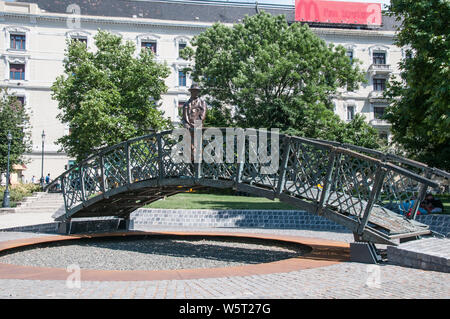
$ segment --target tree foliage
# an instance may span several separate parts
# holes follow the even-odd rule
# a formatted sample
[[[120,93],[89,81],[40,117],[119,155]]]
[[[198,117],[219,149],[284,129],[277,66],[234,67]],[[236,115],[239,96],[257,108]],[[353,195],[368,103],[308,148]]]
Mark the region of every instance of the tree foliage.
[[[130,40],[122,44],[122,38],[104,31],[99,31],[95,37],[95,43],[97,50],[93,52],[89,51],[85,44],[79,41],[69,41],[64,62],[65,74],[58,77],[52,87],[53,96],[59,103],[60,114],[59,119],[70,126],[71,133],[61,138],[57,141],[68,154],[80,160],[88,156],[94,149],[105,146],[113,145],[125,140],[148,133],[152,130],[159,130],[170,126],[170,119],[165,119],[158,103],[161,97],[167,90],[164,80],[170,73],[168,67],[155,61],[153,53],[149,50],[142,50],[139,55],[135,56],[136,47]]]
[[[25,108],[15,96],[8,93],[6,89],[2,89],[0,93],[0,173],[5,173],[7,169],[8,142],[7,137],[8,132],[10,132],[12,137],[10,149],[10,170],[13,164],[20,164],[24,163],[23,155],[26,153],[31,151],[31,146],[29,116],[27,113]]]
[[[391,101],[385,117],[391,122],[394,141],[402,146],[409,156],[433,166],[439,167],[446,170],[450,170],[450,23],[450,0],[392,0],[390,8],[392,13],[401,23],[397,39],[397,45],[407,49],[406,56],[408,56],[400,65],[402,78],[391,81],[387,96]]]
[[[334,113],[332,99],[338,89],[350,84],[356,88],[364,78],[357,62],[351,64],[344,47],[328,44],[316,35],[305,25],[298,23],[288,24],[284,16],[275,17],[263,12],[244,19],[242,23],[230,27],[217,23],[193,39],[192,44],[195,49],[189,47],[184,50],[183,54],[186,59],[195,60],[195,67],[186,70],[192,72],[193,80],[198,81],[211,106],[206,123],[210,125],[225,124],[242,127],[269,128],[278,128],[283,132],[300,136],[345,141],[369,147],[376,147],[376,132],[363,121],[354,127],[345,123]],[[363,128],[354,134],[348,131],[352,128]],[[228,109],[229,105],[234,106],[233,115]]]

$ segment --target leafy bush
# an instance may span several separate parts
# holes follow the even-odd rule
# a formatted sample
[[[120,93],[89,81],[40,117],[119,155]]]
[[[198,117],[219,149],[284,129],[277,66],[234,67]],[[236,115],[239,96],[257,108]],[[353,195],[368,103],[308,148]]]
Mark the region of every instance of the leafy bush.
[[[10,186],[10,206],[14,208],[17,204],[19,202],[25,197],[29,196],[36,192],[40,190],[40,186],[35,184],[16,184]],[[4,186],[0,186],[0,204],[4,204],[3,203],[4,192],[6,187]]]

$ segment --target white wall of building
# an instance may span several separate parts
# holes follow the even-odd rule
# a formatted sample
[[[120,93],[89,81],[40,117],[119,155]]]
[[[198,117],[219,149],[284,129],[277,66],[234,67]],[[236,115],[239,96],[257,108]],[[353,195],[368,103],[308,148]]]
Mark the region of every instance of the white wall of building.
[[[63,62],[67,39],[71,37],[86,37],[89,48],[94,50],[94,38],[98,28],[122,35],[123,39],[132,41],[139,47],[141,41],[152,40],[157,41],[157,52],[156,57],[158,61],[167,63],[172,72],[166,80],[168,91],[163,97],[161,103],[166,116],[178,121],[178,103],[186,101],[189,97],[187,89],[191,83],[189,79],[184,87],[178,86],[178,73],[187,63],[178,57],[178,43],[187,43],[195,36],[211,25],[207,23],[179,21],[169,21],[129,18],[82,17],[78,28],[73,28],[73,16],[41,12],[36,5],[30,4],[0,1],[0,11],[4,12],[0,20],[0,86],[9,88],[10,92],[23,96],[31,117],[33,152],[27,155],[29,162],[24,173],[25,179],[29,181],[33,175],[39,179],[41,172],[42,131],[45,130],[44,155],[44,176],[50,173],[53,178],[64,171],[69,159],[64,153],[58,153],[59,147],[56,143],[57,139],[68,133],[68,128],[56,118],[58,113],[57,102],[51,98],[51,86],[57,76],[63,74]],[[354,106],[355,112],[364,114],[367,120],[381,130],[388,132],[389,124],[374,119],[373,102],[380,102],[373,93],[372,81],[374,76],[386,77],[398,74],[398,63],[402,58],[402,51],[393,44],[394,33],[389,31],[326,29],[312,29],[327,42],[344,45],[348,50],[353,50],[353,57],[363,62],[361,68],[367,72],[368,83],[355,92],[342,91],[335,99],[335,111],[343,120],[347,120],[347,106]],[[9,67],[9,63],[25,63],[25,80],[9,80]],[[371,72],[372,58],[373,52],[386,52],[386,63],[389,67]],[[10,48],[10,33],[26,34],[26,50],[15,50]]]

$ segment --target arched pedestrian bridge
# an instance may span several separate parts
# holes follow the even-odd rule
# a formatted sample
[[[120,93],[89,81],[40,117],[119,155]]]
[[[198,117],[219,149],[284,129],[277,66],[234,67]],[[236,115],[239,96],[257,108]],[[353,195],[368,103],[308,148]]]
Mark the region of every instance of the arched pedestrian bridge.
[[[271,133],[263,130],[204,129],[195,137],[203,150],[195,160],[179,161],[182,150],[179,146],[183,137],[172,131],[166,131],[137,138],[103,149],[59,176],[52,184],[59,183],[63,192],[65,204],[65,213],[54,218],[59,221],[67,221],[73,218],[111,216],[127,219],[135,209],[161,198],[195,187],[229,188],[270,199],[278,199],[313,214],[318,214],[344,226],[357,235],[359,240],[385,244],[395,244],[394,239],[418,236],[431,233],[427,225],[418,223],[414,219],[420,201],[431,188],[439,187],[434,175],[449,177],[448,173],[429,168],[425,165],[402,158],[354,146]],[[401,204],[417,197],[415,205],[406,206]],[[412,212],[410,219],[398,213]]]

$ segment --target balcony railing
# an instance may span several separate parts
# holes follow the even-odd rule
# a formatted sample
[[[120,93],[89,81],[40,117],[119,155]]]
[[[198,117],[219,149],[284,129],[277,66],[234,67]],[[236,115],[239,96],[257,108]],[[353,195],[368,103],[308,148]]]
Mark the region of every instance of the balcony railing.
[[[390,64],[371,64],[368,70],[369,73],[373,76],[373,75],[382,74],[389,74],[393,72],[393,71]]]
[[[369,121],[372,126],[381,127],[389,127],[392,125],[387,121],[382,119],[378,119],[376,118]]]
[[[368,96],[369,100],[369,102],[374,103],[385,102],[387,101],[385,97],[384,96],[384,91],[376,90],[374,90],[370,92]]]

